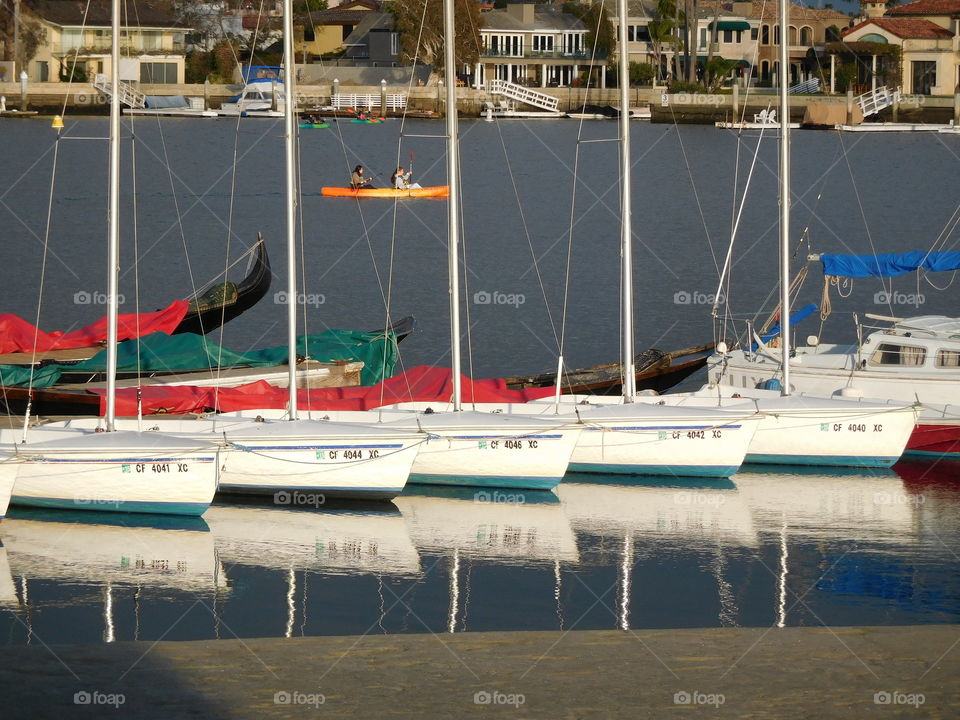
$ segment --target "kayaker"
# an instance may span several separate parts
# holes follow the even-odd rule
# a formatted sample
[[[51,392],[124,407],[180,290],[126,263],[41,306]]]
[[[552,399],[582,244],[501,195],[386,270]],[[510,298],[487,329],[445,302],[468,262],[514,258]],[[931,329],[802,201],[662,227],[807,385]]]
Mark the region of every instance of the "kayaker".
[[[418,183],[409,183],[412,171],[406,173],[404,167],[400,166],[394,172],[391,178],[391,181],[396,189],[417,189],[421,187]]]
[[[357,165],[351,177],[350,184],[351,188],[354,189],[368,188],[372,187],[371,180],[364,175],[364,169],[362,165]]]

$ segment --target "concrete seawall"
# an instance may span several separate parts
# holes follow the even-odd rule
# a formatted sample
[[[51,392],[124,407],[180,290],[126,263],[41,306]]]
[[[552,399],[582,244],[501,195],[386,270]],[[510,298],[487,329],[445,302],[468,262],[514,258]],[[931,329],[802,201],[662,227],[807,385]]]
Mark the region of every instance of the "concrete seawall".
[[[352,717],[456,718],[460,717],[563,718],[660,718],[695,714],[726,718],[960,718],[960,626],[929,625],[912,627],[754,628],[612,631],[481,633],[173,642],[139,642],[47,647],[38,637],[32,646],[0,649],[0,676],[4,718],[107,717],[177,718]]]
[[[664,89],[630,88],[630,106],[650,105],[653,122],[674,123],[711,123],[741,116],[748,120],[765,108],[777,106],[777,97],[769,91],[741,91],[736,98],[729,92],[710,94],[673,93],[665,95]],[[68,114],[108,114],[108,99],[88,84],[78,84],[68,87],[61,83],[33,83],[28,87],[28,108],[48,115],[57,114],[66,106]],[[953,97],[906,96],[900,106],[897,120],[904,122],[946,123],[955,117],[957,105]],[[558,98],[561,112],[575,111],[584,105],[619,105],[618,90],[611,88],[536,88]],[[239,92],[237,85],[141,85],[140,90],[148,95],[180,95],[206,99],[213,109]],[[387,94],[406,93],[408,109],[443,113],[443,86],[386,86]],[[458,108],[463,117],[479,117],[487,100],[495,102],[503,98],[481,89],[457,88]],[[813,95],[791,97],[791,120],[801,121],[808,105],[830,105],[846,107],[848,99],[843,95]],[[334,89],[332,84],[304,85],[298,87],[298,106],[303,107],[329,106]],[[0,95],[7,97],[7,108],[20,108],[20,85],[15,83],[0,83]],[[381,86],[354,86],[340,85],[339,93],[371,94],[379,98]],[[892,120],[892,108],[881,112],[881,120]]]

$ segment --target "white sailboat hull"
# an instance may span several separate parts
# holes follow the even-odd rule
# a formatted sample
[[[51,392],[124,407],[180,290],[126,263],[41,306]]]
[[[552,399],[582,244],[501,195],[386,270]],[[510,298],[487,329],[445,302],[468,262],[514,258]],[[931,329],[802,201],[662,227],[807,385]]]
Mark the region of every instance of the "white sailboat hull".
[[[199,515],[207,509],[216,491],[218,464],[218,447],[208,443],[198,443],[158,433],[115,432],[111,433],[92,433],[75,430],[66,434],[61,430],[56,432],[57,438],[42,441],[44,431],[37,429],[31,431],[31,442],[17,446],[15,459],[16,475],[11,502],[15,505],[61,509]]]
[[[570,459],[569,470],[579,472],[700,477],[727,477],[735,473],[744,460],[749,443],[759,423],[759,416],[749,409],[737,414],[721,413],[712,410],[667,408],[636,403],[623,406],[620,398],[609,398],[609,405],[579,405],[569,399],[577,396],[565,396],[557,413],[553,402],[546,400],[528,403],[477,403],[472,406],[478,411],[511,417],[538,417],[563,427],[582,429]],[[418,407],[414,402],[402,407]]]
[[[386,408],[375,411],[323,411],[323,415],[337,422],[374,422],[379,419],[384,421],[384,426],[422,431],[430,437],[421,444],[411,470],[410,482],[419,484],[537,490],[550,490],[559,483],[566,471],[582,428],[563,421],[556,422],[534,417],[514,417],[470,411],[420,413],[408,410]]]
[[[8,455],[4,454],[0,454],[0,520],[6,515],[12,493],[17,472],[17,463]]]
[[[273,496],[278,503],[286,505],[321,504],[326,497],[367,500],[391,499],[402,492],[425,434],[400,428],[310,420],[287,421],[276,419],[257,421],[253,418],[241,415],[228,417],[151,419],[152,427],[166,434],[221,445],[219,490],[224,493]],[[69,420],[69,426],[90,428],[96,426],[96,420]],[[118,419],[119,427],[135,427],[136,419]]]

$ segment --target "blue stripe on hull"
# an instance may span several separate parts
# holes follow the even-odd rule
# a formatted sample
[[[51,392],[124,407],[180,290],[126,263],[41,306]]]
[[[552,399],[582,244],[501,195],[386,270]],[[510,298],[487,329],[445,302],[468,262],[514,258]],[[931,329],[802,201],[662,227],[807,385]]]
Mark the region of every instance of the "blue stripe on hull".
[[[960,452],[927,451],[921,450],[906,450],[902,457],[908,458],[940,459],[945,460],[960,460]]]
[[[765,455],[746,454],[745,463],[754,464],[795,465],[851,467],[874,467],[887,468],[892,466],[900,457],[858,456],[798,455],[780,454]]]
[[[511,490],[551,490],[559,484],[562,478],[533,477],[492,476],[486,477],[451,475],[440,475],[411,473],[408,483],[418,484],[468,487],[497,488]]]
[[[698,477],[727,478],[737,472],[740,466],[705,466],[701,465],[689,466],[670,465],[666,466],[621,464],[583,463],[570,463],[569,471],[574,472],[609,474],[616,474],[682,477]]]
[[[14,495],[11,499],[10,503],[17,506],[67,510],[86,510],[98,512],[118,512],[160,514],[194,516],[202,515],[209,508],[209,503],[190,503],[123,501],[116,502],[80,503],[74,499],[22,497]]]
[[[234,495],[270,496],[280,493],[309,495],[316,494],[331,498],[372,500],[391,499],[401,495],[404,486],[396,487],[357,487],[349,486],[327,487],[292,487],[288,485],[271,486],[267,485],[257,485],[225,484],[221,483],[218,487],[218,493]],[[295,498],[291,498],[291,502],[282,504],[292,504],[296,506]]]

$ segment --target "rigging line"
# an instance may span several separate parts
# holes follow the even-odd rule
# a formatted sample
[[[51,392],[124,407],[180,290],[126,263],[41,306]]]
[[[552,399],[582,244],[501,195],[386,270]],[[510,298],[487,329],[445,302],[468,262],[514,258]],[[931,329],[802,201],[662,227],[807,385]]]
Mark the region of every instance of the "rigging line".
[[[30,409],[32,402],[33,387],[35,372],[37,368],[37,346],[40,320],[45,284],[52,219],[52,211],[54,199],[60,140],[59,132],[54,147],[47,207],[45,228],[42,246],[43,247],[38,295],[30,369],[30,374],[28,382],[28,396],[24,421],[23,441],[26,441],[27,429],[29,423]],[[4,393],[6,400],[6,389]]]
[[[390,241],[389,262],[387,274],[387,287],[385,303],[385,337],[381,359],[380,390],[380,406],[384,405],[387,354],[391,344],[390,339],[390,331],[392,316],[391,312],[396,252],[397,226],[399,207],[399,197],[394,199]],[[416,68],[424,30],[427,8],[426,1],[424,4],[413,57],[413,68]],[[407,107],[405,102],[401,117],[397,147],[396,164],[399,168],[402,141],[406,122]],[[407,98],[411,93],[415,71],[411,71],[407,89]],[[400,359],[400,348],[394,337],[393,344],[398,362]],[[404,375],[407,386],[408,396],[413,397],[412,390],[408,378]],[[385,116],[387,108],[381,108]]]
[[[527,223],[519,193],[519,189],[513,171],[502,130],[501,124],[497,123],[498,134],[508,173],[517,201],[517,206],[525,238],[531,253],[533,265],[544,302],[552,332],[559,348],[559,337],[556,330],[556,325],[551,312],[548,298],[533,244],[529,228]]]
[[[63,104],[61,108],[61,116],[65,116],[68,101],[71,95],[70,91],[72,87],[77,65],[78,58],[82,43],[74,49],[72,65],[70,66],[66,91],[64,94]],[[87,0],[84,10],[81,22],[81,36],[85,35],[87,19],[90,7],[91,0]],[[64,66],[61,60],[61,68]]]

